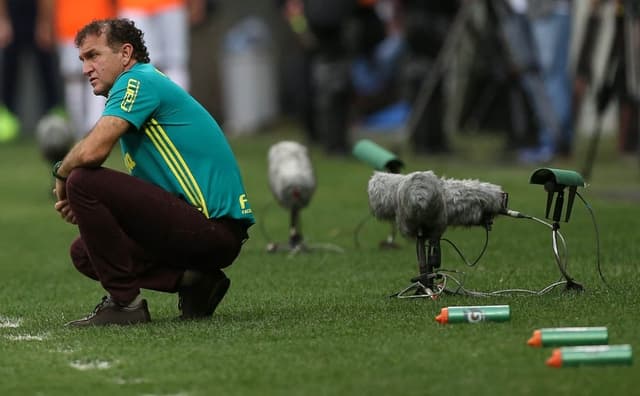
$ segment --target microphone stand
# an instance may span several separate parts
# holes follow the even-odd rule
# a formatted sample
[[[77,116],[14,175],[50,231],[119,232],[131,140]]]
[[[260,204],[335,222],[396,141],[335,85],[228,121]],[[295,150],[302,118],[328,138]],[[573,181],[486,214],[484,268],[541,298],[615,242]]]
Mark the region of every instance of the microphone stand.
[[[415,298],[428,297],[435,299],[440,292],[437,287],[435,280],[441,276],[434,271],[441,266],[441,253],[440,238],[425,238],[421,229],[416,238],[416,249],[419,272],[418,276],[411,279],[412,284],[399,292],[392,295],[391,297],[404,298]]]
[[[343,249],[337,245],[329,244],[315,244],[309,245],[305,243],[301,230],[300,223],[300,208],[293,206],[290,211],[289,239],[287,244],[271,242],[267,244],[267,252],[272,253],[283,251],[289,252],[291,256],[301,252],[310,252],[314,250],[320,250],[331,251],[339,253],[343,253]]]
[[[553,192],[557,192],[553,214],[552,233],[552,247],[555,260],[562,275],[566,281],[566,290],[572,290],[583,291],[584,287],[570,276],[566,270],[566,261],[564,264],[559,252],[558,243],[558,237],[559,233],[562,210],[564,202],[564,186],[551,183],[547,183],[545,186],[549,193],[547,205],[547,216],[549,210]],[[577,188],[573,185],[570,189],[569,202],[566,217],[566,221],[569,220],[571,209],[573,202],[573,197]]]

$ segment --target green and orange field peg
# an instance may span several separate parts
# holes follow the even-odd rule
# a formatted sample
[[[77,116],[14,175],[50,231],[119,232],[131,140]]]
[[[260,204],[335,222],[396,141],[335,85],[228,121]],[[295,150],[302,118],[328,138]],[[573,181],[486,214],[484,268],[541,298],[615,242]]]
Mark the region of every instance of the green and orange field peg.
[[[557,348],[552,351],[552,355],[547,359],[546,363],[548,366],[557,368],[564,367],[587,366],[614,365],[632,365],[632,347],[627,343],[622,345],[601,345],[577,346]]]
[[[466,323],[495,322],[502,322],[510,320],[510,309],[509,305],[487,305],[485,306],[455,306],[442,308],[440,314],[435,317],[436,321],[442,324],[453,323]]]
[[[534,331],[532,336],[527,342],[528,346],[537,347],[562,346],[604,345],[608,343],[608,332],[606,327],[563,327],[559,328],[543,328]]]

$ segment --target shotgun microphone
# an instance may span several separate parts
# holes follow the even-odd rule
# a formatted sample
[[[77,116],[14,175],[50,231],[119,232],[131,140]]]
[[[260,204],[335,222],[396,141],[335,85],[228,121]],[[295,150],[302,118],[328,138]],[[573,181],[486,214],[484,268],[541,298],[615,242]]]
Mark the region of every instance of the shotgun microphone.
[[[307,149],[304,145],[293,141],[282,141],[271,146],[268,152],[268,176],[270,188],[276,199],[281,206],[287,209],[300,209],[305,207],[309,204],[316,187],[316,180]]]
[[[498,185],[471,179],[438,178],[431,170],[404,175],[375,172],[368,184],[369,204],[374,216],[382,220],[395,220],[400,232],[407,237],[416,237],[419,231],[423,236],[431,238],[439,237],[448,226],[486,226],[499,214],[520,218],[527,217],[521,213],[507,209],[508,194]]]

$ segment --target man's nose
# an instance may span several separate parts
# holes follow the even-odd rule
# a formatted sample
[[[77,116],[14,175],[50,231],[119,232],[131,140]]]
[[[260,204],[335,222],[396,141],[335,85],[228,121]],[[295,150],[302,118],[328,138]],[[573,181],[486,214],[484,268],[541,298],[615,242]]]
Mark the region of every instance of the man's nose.
[[[90,63],[85,61],[82,66],[82,72],[84,75],[88,75],[91,71],[93,69]]]

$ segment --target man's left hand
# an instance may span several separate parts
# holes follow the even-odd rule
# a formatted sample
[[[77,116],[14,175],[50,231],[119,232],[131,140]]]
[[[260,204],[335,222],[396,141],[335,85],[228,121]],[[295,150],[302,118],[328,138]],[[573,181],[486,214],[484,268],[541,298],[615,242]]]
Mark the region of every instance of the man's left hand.
[[[68,200],[66,196],[66,186],[65,181],[56,179],[56,184],[55,188],[53,192],[56,198],[56,202],[54,206],[56,210],[60,213],[61,217],[67,222],[71,224],[77,224],[75,216],[72,211]]]

